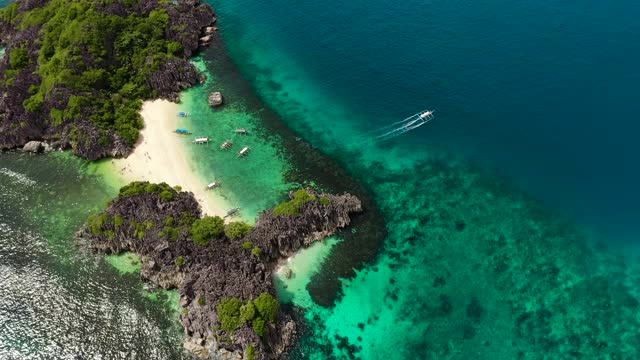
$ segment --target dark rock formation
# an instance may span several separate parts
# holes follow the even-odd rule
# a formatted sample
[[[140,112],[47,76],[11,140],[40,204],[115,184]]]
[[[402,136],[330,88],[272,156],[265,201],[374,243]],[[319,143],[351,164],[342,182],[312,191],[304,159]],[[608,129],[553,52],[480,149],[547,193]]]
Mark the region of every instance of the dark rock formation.
[[[152,73],[147,80],[147,85],[157,91],[160,98],[175,102],[179,102],[179,91],[183,90],[190,87],[195,84],[199,83],[199,78],[197,70],[191,63],[184,59],[173,59],[165,63]]]
[[[183,309],[180,318],[186,334],[185,348],[204,357],[211,351],[224,358],[237,358],[251,343],[258,359],[280,359],[295,340],[296,326],[290,315],[280,312],[275,322],[267,326],[265,336],[259,337],[246,322],[231,333],[223,331],[215,308],[222,298],[237,298],[244,302],[255,299],[263,293],[276,295],[272,279],[272,271],[279,260],[349,224],[351,213],[362,211],[360,200],[352,195],[315,194],[312,190],[305,190],[315,199],[300,205],[297,215],[274,215],[273,210],[268,210],[257,219],[255,227],[244,237],[237,239],[222,238],[211,240],[207,246],[196,245],[190,238],[189,229],[194,220],[201,216],[200,208],[192,194],[171,189],[171,196],[152,193],[122,196],[111,202],[103,213],[89,221],[87,227],[79,232],[80,237],[88,239],[92,248],[100,252],[117,253],[130,250],[141,256],[143,277],[164,288],[177,288],[180,294],[180,303]]]
[[[223,98],[221,92],[213,92],[209,94],[208,99],[208,104],[213,107],[217,107],[222,105],[223,101]]]

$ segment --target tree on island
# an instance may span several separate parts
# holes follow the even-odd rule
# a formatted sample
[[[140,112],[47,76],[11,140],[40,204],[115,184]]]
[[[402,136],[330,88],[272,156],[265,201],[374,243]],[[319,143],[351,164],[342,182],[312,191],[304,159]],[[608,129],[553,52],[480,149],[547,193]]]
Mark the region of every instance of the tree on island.
[[[225,235],[230,239],[235,239],[240,238],[244,236],[250,232],[251,226],[243,222],[231,222],[225,226],[224,231]]]
[[[217,238],[221,236],[224,230],[224,223],[223,219],[217,216],[212,217],[210,216],[206,216],[201,219],[195,220],[192,225],[190,231],[190,235],[193,242],[198,245],[205,246],[209,244],[209,240]]]

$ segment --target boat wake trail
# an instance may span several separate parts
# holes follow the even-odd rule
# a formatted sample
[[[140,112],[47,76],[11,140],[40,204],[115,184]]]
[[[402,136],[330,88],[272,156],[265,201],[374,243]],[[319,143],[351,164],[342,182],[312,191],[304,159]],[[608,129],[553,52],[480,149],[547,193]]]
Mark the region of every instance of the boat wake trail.
[[[361,137],[366,139],[358,143],[359,145],[373,142],[373,143],[385,141],[396,137],[407,132],[415,129],[425,124],[434,118],[433,111],[426,110],[415,114],[403,120],[398,121],[391,124],[362,134]]]

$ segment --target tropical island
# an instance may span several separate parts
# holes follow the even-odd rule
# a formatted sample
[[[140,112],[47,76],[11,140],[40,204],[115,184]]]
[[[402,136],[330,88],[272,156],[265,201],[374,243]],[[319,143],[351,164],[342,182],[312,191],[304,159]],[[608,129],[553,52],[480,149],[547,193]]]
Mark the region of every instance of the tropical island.
[[[180,320],[186,332],[185,348],[200,357],[205,357],[212,351],[225,358],[264,359],[281,357],[295,340],[296,326],[290,315],[280,312],[271,275],[278,261],[291,255],[297,250],[334,233],[351,222],[349,215],[363,210],[359,199],[349,194],[335,195],[302,189],[290,193],[290,199],[263,213],[252,227],[242,222],[227,222],[216,216],[202,216],[199,205],[191,193],[181,191],[166,184],[154,184],[146,182],[134,182],[120,189],[119,197],[110,202],[106,210],[90,218],[79,236],[89,241],[89,246],[96,251],[116,254],[131,250],[142,258],[141,276],[160,287],[179,289],[181,307]]]
[[[0,85],[0,149],[69,149],[77,156],[91,161],[107,157],[123,159],[130,184],[121,188],[119,194],[103,212],[90,218],[78,235],[94,250],[102,254],[136,253],[141,259],[141,276],[161,288],[178,290],[180,297],[180,321],[185,331],[184,349],[200,357],[214,355],[223,358],[267,359],[283,357],[296,339],[296,324],[290,314],[281,312],[271,274],[281,260],[350,224],[350,214],[372,207],[357,185],[342,195],[324,194],[308,188],[290,192],[289,199],[258,216],[254,227],[240,221],[226,221],[222,216],[225,203],[209,201],[185,161],[184,154],[167,128],[169,114],[174,114],[180,91],[203,81],[203,76],[188,59],[209,41],[215,17],[210,6],[191,0],[111,0],[97,1],[43,0],[34,2],[17,1],[0,10]],[[384,224],[376,222],[377,237],[383,237]],[[361,248],[361,258],[369,255],[372,248]],[[353,272],[353,267],[347,265],[337,273]],[[144,127],[146,142],[140,141]],[[373,210],[366,217],[376,217]],[[166,182],[183,186],[170,187]]]
[[[10,149],[24,145],[31,140],[44,140],[54,148],[71,148],[76,155],[91,160],[107,157],[125,157],[131,152],[143,123],[139,112],[144,100],[161,98],[176,101],[179,91],[200,82],[200,78],[196,68],[187,60],[200,46],[200,37],[215,20],[212,9],[208,5],[193,1],[178,1],[148,0],[130,1],[53,0],[29,2],[21,1],[15,2],[0,10],[0,42],[7,50],[0,63],[0,149]]]

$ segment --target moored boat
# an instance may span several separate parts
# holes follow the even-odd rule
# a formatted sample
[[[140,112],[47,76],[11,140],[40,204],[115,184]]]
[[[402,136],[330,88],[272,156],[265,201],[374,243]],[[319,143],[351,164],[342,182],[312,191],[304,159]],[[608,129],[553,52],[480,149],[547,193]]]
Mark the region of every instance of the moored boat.
[[[224,216],[225,218],[231,216],[232,216],[238,213],[240,209],[241,208],[233,208],[229,210],[228,210],[226,215]]]
[[[242,157],[247,155],[249,153],[250,149],[250,147],[248,146],[244,146],[238,153],[238,157]]]
[[[204,144],[208,143],[211,139],[207,137],[196,137],[192,142],[196,144]]]

